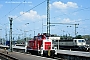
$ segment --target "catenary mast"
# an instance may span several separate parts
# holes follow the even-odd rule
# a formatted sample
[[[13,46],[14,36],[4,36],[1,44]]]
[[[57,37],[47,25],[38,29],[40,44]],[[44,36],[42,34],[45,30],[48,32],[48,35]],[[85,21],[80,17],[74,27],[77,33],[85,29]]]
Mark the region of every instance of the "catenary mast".
[[[49,4],[49,0],[47,0],[47,33],[50,37],[50,9]]]

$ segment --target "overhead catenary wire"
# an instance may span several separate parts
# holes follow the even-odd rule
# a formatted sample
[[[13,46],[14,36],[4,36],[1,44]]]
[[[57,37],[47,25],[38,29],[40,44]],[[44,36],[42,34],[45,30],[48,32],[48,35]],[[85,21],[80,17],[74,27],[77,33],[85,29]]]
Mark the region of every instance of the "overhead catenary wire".
[[[16,7],[11,10],[6,14],[2,17],[0,19],[1,21],[2,19],[3,18],[9,14],[22,4],[23,3],[19,3]],[[13,0],[11,0],[11,1],[12,1]],[[11,3],[11,5],[12,5],[12,4]],[[12,6],[11,7],[12,9]]]
[[[72,13],[85,10],[90,9],[90,7],[86,7],[82,8],[78,10],[72,12]]]
[[[51,19],[61,16],[65,15],[70,18],[70,16],[68,16],[72,13],[75,13],[76,12],[85,10],[90,9],[90,7],[85,7],[80,9],[79,9],[75,11],[69,13],[69,15],[68,15],[64,13],[64,14],[53,17]],[[84,19],[79,21],[74,21],[77,22],[84,21],[89,20],[90,20],[90,19],[86,18],[88,19]]]
[[[25,12],[28,12],[33,9],[37,7],[47,1],[48,0],[44,0],[44,1],[35,6]],[[23,15],[24,14],[26,13],[24,13],[20,15],[13,19],[16,19]]]
[[[11,10],[0,19],[0,20],[9,14],[18,7],[23,3],[19,3],[16,7]],[[46,0],[42,2],[30,9],[25,12],[27,12],[32,9],[33,9],[38,6],[45,2]],[[20,15],[15,18],[18,18],[20,16],[22,15]],[[24,7],[25,5],[25,0],[24,1]],[[23,7],[23,12],[24,12],[24,8]],[[12,1],[13,0],[11,0],[11,1]],[[12,6],[11,7],[12,9]],[[24,13],[23,13],[23,14],[24,14]]]
[[[44,0],[44,1],[38,4],[30,9],[26,11],[22,14],[18,16],[15,18],[12,19],[14,20],[18,18],[27,12],[37,7],[47,1],[48,0]]]
[[[25,5],[25,0],[24,0],[24,4],[23,11],[24,13],[24,11],[25,7],[24,9]]]
[[[18,16],[15,18],[12,19],[14,20],[18,18],[27,12],[37,7],[47,1],[48,0],[45,0],[43,1],[30,9],[26,11],[22,14]],[[24,1],[25,1],[26,0],[24,0]],[[24,12],[24,9],[23,10]],[[15,26],[15,25],[14,24],[14,26]]]

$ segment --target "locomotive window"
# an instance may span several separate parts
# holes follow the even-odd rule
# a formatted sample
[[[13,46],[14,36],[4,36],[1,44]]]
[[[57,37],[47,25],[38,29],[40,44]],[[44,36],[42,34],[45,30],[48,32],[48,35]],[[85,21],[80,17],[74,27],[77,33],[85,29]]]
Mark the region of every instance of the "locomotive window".
[[[76,40],[75,41],[76,43]]]
[[[78,40],[78,42],[85,42],[85,40]]]
[[[85,40],[82,40],[82,42],[85,42]]]
[[[26,45],[22,44],[16,44],[16,46],[20,46],[24,47]]]
[[[82,42],[82,40],[78,40],[78,42]]]

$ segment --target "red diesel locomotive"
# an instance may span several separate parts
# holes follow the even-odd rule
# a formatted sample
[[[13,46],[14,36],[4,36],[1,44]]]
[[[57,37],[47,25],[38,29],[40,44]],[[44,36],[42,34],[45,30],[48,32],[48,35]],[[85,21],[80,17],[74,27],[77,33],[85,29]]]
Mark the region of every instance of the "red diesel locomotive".
[[[33,39],[28,41],[27,52],[29,52],[29,53],[43,56],[53,56],[57,54],[57,47],[53,46],[51,38],[50,40],[48,36],[45,35],[47,34],[40,35],[39,33],[36,37],[35,35]]]

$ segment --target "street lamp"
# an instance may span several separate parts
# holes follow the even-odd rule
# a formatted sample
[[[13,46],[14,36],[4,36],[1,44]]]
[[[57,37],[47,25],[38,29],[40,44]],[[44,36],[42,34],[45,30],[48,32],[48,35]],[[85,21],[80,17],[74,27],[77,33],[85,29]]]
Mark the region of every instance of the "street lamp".
[[[68,33],[70,37],[70,33],[67,31],[67,35]],[[67,26],[67,28],[68,30],[68,27],[73,27],[71,26]]]
[[[25,25],[29,24],[30,23],[26,23]]]
[[[24,38],[25,36],[25,52],[27,52],[27,41],[26,32],[27,32],[29,31],[24,31],[25,35]],[[25,25],[26,25],[30,23],[26,23]]]
[[[66,27],[70,27],[72,26],[68,26]]]

